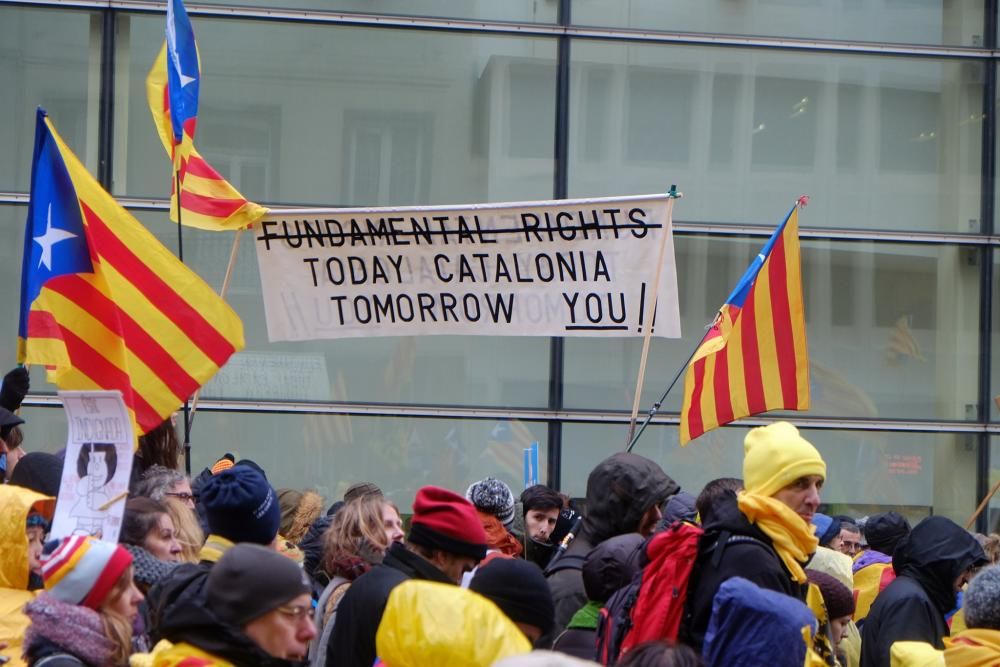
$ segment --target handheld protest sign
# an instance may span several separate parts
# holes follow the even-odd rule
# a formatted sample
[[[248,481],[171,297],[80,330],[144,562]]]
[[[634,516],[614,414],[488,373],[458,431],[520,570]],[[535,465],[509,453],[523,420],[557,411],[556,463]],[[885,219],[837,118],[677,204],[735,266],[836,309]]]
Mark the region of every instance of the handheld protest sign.
[[[68,435],[65,458],[51,536],[54,540],[74,534],[91,535],[108,542],[117,542],[127,497],[132,465],[135,437],[127,408],[119,391],[61,391],[58,396],[62,399],[68,422]]]

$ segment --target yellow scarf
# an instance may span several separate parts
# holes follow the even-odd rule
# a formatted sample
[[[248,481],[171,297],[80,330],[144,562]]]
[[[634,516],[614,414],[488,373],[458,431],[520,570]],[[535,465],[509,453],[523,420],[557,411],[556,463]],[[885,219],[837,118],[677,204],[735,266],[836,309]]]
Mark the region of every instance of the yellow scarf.
[[[984,629],[968,629],[952,637],[945,639],[945,661],[947,665],[959,667],[986,667],[998,664],[1000,660],[1000,631]]]
[[[773,546],[787,569],[798,583],[802,584],[808,581],[803,566],[818,547],[818,540],[814,534],[814,527],[807,523],[784,503],[774,498],[744,491],[738,495],[738,507],[751,523],[756,524],[772,541]]]

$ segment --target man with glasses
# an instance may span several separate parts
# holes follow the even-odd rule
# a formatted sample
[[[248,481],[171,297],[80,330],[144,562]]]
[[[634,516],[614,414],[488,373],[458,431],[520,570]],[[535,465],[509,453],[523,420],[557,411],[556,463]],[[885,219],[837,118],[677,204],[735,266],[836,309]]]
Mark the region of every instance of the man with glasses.
[[[177,643],[170,648],[159,650],[154,654],[154,664],[184,664],[186,657],[200,660],[199,664],[267,665],[274,666],[305,660],[311,640],[316,636],[316,629],[313,623],[309,581],[303,570],[291,560],[266,547],[252,544],[238,544],[227,551],[213,567],[207,581],[207,606],[213,622],[190,623],[177,637]]]

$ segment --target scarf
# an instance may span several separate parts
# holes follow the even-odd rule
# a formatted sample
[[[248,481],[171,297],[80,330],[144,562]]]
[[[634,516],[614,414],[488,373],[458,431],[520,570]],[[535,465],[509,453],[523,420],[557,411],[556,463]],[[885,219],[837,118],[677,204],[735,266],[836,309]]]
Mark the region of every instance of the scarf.
[[[596,630],[598,626],[600,616],[600,612],[602,608],[602,603],[595,601],[590,601],[573,615],[566,629],[579,629]]]
[[[24,645],[26,654],[30,654],[34,645],[45,639],[68,653],[95,667],[107,667],[112,665],[112,656],[115,647],[113,642],[105,635],[100,615],[97,611],[81,606],[63,602],[43,592],[37,598],[26,605],[23,612],[31,619],[31,624],[25,635]]]
[[[803,567],[818,546],[818,540],[813,533],[814,528],[782,502],[774,498],[744,491],[738,495],[738,508],[751,523],[757,525],[771,540],[774,548],[794,580],[803,585],[807,580]]]
[[[945,649],[944,653],[946,664],[950,666],[961,667],[987,667],[998,664],[1000,660],[1000,631],[985,629],[968,629],[953,637],[945,639]]]

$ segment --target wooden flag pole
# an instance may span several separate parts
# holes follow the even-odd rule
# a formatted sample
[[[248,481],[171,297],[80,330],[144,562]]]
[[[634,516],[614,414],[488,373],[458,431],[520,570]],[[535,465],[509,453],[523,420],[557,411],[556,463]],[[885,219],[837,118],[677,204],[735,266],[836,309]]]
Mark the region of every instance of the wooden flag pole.
[[[970,530],[974,523],[985,509],[989,502],[1000,489],[1000,480],[998,480],[983,499],[973,514],[967,522],[965,526],[965,530]]]
[[[639,406],[650,344],[655,319],[659,288],[668,237],[672,229],[672,212],[675,200],[683,196],[681,193],[677,193],[676,186],[672,185],[670,190],[666,214],[667,223],[664,227],[660,245],[655,277],[646,311],[650,313],[650,320],[645,332],[631,415],[629,430],[626,442],[631,442],[635,431]]]
[[[225,298],[230,283],[238,253],[240,241],[245,228],[241,228],[236,231],[231,249],[229,260],[222,284],[219,293],[220,298]],[[187,427],[189,431],[196,412],[201,390],[201,386],[194,394],[192,398],[192,403]]]

